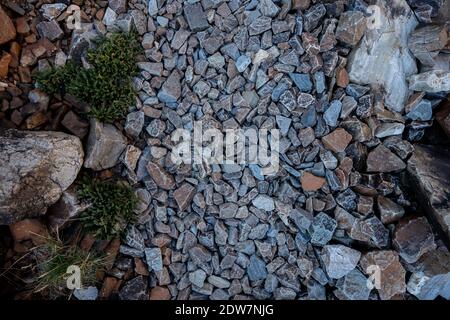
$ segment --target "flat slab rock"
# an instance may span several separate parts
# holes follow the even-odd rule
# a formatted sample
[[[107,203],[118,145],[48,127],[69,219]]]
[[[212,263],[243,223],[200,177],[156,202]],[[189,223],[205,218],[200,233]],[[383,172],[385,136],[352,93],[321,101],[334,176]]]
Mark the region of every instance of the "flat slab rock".
[[[408,162],[407,170],[409,177],[415,186],[414,190],[421,201],[420,202],[425,208],[427,212],[438,224],[449,241],[450,237],[450,150],[446,148],[420,145],[416,145],[414,153]]]
[[[0,224],[9,224],[27,217],[32,217],[43,215],[49,206],[55,203],[61,195],[75,180],[83,162],[83,150],[81,142],[78,137],[59,132],[30,132],[14,130],[8,130],[0,134]]]

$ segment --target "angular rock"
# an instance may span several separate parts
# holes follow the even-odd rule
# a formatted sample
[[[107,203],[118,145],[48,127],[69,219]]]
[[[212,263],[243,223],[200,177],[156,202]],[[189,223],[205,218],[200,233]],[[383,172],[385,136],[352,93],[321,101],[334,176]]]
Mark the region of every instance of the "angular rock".
[[[145,250],[145,254],[146,260],[148,267],[148,269],[151,273],[151,271],[158,272],[163,270],[163,263],[162,259],[161,250],[160,248],[146,248]]]
[[[70,188],[64,191],[58,201],[53,205],[49,207],[46,216],[47,216],[48,224],[49,228],[55,231],[60,228],[79,215],[83,211],[90,206],[88,204],[80,201],[77,196],[76,190],[74,187],[70,187]]]
[[[174,188],[175,186],[175,181],[172,175],[168,173],[159,165],[150,161],[147,165],[146,167],[148,172],[150,176],[155,182],[157,186],[165,190],[170,190]]]
[[[398,225],[395,232],[393,242],[394,248],[398,251],[400,256],[408,263],[415,263],[423,254],[436,248],[433,232],[425,217],[420,217],[406,221],[401,221]]]
[[[247,272],[249,280],[251,281],[255,281],[263,279],[265,279],[267,275],[267,271],[266,266],[263,260],[262,260],[258,257],[256,255],[252,255],[249,260],[249,264],[247,268]]]
[[[264,195],[258,195],[252,202],[253,205],[259,209],[267,211],[271,211],[275,209],[275,207],[273,199],[271,197]]]
[[[116,165],[120,157],[126,146],[126,139],[118,129],[114,125],[100,122],[96,120],[91,120],[89,136],[86,145],[86,153],[84,167],[97,171],[110,168]]]
[[[16,30],[12,21],[5,11],[0,6],[0,45],[1,45],[8,42],[16,37]]]
[[[53,20],[48,22],[44,21],[41,22],[36,25],[36,28],[42,38],[46,38],[51,41],[53,41],[61,39],[64,35],[64,33],[57,21]]]
[[[192,32],[198,32],[206,29],[210,27],[209,23],[208,23],[206,15],[200,3],[190,4],[189,3],[184,5],[184,15],[187,21],[190,28]]]
[[[361,258],[360,265],[365,273],[370,276],[379,275],[379,283],[380,287],[377,289],[382,300],[389,300],[396,297],[400,297],[406,292],[406,285],[405,280],[406,272],[399,260],[398,254],[394,251],[385,250],[383,251],[374,251],[364,254]],[[377,283],[371,283],[376,287]]]
[[[128,114],[127,117],[124,129],[131,137],[137,138],[141,132],[143,128],[145,119],[145,115],[144,112],[140,111],[136,111]]]
[[[410,90],[433,93],[445,91],[450,91],[450,72],[447,70],[434,70],[430,71],[412,75],[408,78],[409,86]]]
[[[361,255],[359,251],[352,249],[343,245],[326,245],[323,249],[321,256],[321,258],[325,266],[326,271],[329,277],[333,279],[339,279],[345,276],[354,270],[360,259]]]
[[[377,199],[378,209],[380,213],[380,217],[383,224],[388,224],[396,221],[400,219],[404,215],[405,211],[403,207],[388,198],[379,195]]]
[[[358,269],[354,269],[344,277],[338,280],[336,284],[337,289],[333,292],[339,300],[368,300],[371,290],[367,285],[367,279]]]
[[[332,151],[337,153],[345,151],[346,148],[352,139],[352,136],[345,130],[341,128],[338,128],[329,134],[325,136],[322,138],[322,142],[326,148]]]
[[[248,32],[250,36],[257,35],[262,33],[270,29],[271,29],[271,25],[272,19],[269,17],[262,16],[254,20],[248,27]]]
[[[180,84],[181,78],[179,72],[176,70],[171,73],[162,86],[162,87],[158,93],[158,99],[165,103],[175,103],[181,95],[181,82]]]
[[[79,138],[60,132],[29,132],[13,130],[8,130],[0,133],[0,181],[0,224],[9,224],[27,217],[34,217],[44,214],[49,206],[55,203],[61,195],[75,180],[83,162],[83,149]]]
[[[349,58],[347,68],[349,75],[350,81],[359,84],[380,84],[386,89],[385,104],[389,109],[398,112],[402,111],[410,93],[406,79],[417,72],[415,60],[410,53],[407,46],[407,41],[410,34],[417,25],[417,21],[412,10],[409,7],[405,0],[399,0],[394,7],[382,1],[376,1],[379,11],[373,25],[368,26],[366,33],[355,50],[353,50]]]
[[[307,192],[311,192],[319,190],[325,183],[325,179],[321,177],[318,177],[310,173],[305,171],[302,175],[300,179],[301,185],[303,190]]]
[[[440,296],[448,300],[450,299],[450,254],[448,251],[440,250],[434,250],[424,254],[413,266],[413,273],[409,279],[407,286],[408,292],[414,295],[419,299],[424,300],[433,300]]]
[[[337,222],[333,218],[322,212],[315,216],[309,229],[309,233],[311,236],[311,244],[318,246],[323,246],[327,244],[332,238],[337,226]]]
[[[387,148],[381,144],[370,152],[367,158],[367,172],[392,172],[402,170],[406,168],[406,164],[398,157]]]
[[[143,276],[139,276],[127,282],[126,283],[121,290],[120,289],[119,296],[120,300],[148,300],[147,287],[147,283]]]
[[[364,34],[367,24],[366,19],[363,13],[359,11],[348,11],[341,14],[338,25],[336,31],[336,38],[341,41],[352,46],[356,45],[360,40]]]
[[[419,145],[416,145],[414,153],[408,162],[408,175],[411,182],[416,187],[414,190],[420,202],[432,219],[437,222],[444,234],[450,239],[450,161],[450,152],[449,148]]]
[[[185,210],[189,205],[195,195],[196,191],[195,187],[188,183],[184,183],[183,185],[174,191],[173,195],[178,206],[180,210]]]

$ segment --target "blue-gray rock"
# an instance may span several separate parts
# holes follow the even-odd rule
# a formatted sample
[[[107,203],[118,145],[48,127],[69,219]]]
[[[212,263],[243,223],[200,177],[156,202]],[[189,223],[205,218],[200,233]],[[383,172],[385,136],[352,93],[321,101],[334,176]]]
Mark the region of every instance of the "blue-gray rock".
[[[309,229],[309,233],[311,236],[311,244],[318,246],[323,246],[327,244],[331,240],[335,230],[337,226],[337,222],[333,218],[322,212],[315,216]]]
[[[206,14],[203,9],[201,4],[200,3],[190,4],[188,3],[184,5],[184,14],[190,28],[193,32],[196,32],[204,30],[210,27],[210,26],[207,20]]]
[[[319,94],[323,93],[326,89],[325,76],[322,70],[314,74],[314,79],[316,90],[317,93]]]
[[[310,92],[312,89],[312,83],[309,74],[293,73],[289,73],[290,78],[294,81],[295,85],[303,92]]]
[[[262,33],[272,28],[271,27],[272,20],[270,17],[262,16],[253,21],[248,27],[248,32],[250,36],[257,35]]]
[[[147,289],[148,286],[146,281],[143,276],[139,276],[127,282],[126,283],[122,288],[119,293],[119,296],[120,300],[148,300],[148,296]]]
[[[93,286],[86,287],[88,288],[75,289],[73,293],[75,297],[79,300],[92,301],[97,299],[98,295],[98,290],[97,288]]]
[[[247,268],[247,273],[250,281],[255,281],[265,279],[267,275],[266,265],[265,265],[264,261],[255,255],[252,255],[250,258],[249,264]]]
[[[334,293],[338,299],[343,300],[368,300],[371,290],[368,285],[368,279],[358,269],[354,269],[344,277],[338,280],[336,284],[337,290],[334,291]]]
[[[357,205],[356,202],[356,194],[350,189],[348,189],[341,193],[336,197],[336,202],[342,207],[348,211],[351,212],[355,210]]]
[[[317,116],[316,109],[314,105],[310,105],[304,113],[302,114],[301,119],[301,123],[306,127],[314,127],[317,121]]]
[[[430,101],[424,99],[418,103],[410,112],[406,114],[406,117],[412,120],[426,121],[431,120],[432,116],[432,106]]]
[[[325,112],[323,118],[326,124],[331,127],[335,127],[337,124],[337,122],[341,112],[342,105],[341,101],[337,100],[333,100],[327,110]]]
[[[243,73],[250,64],[251,62],[251,60],[248,56],[244,55],[242,55],[237,59],[236,63],[236,67],[239,72]]]
[[[262,173],[262,168],[256,164],[249,164],[249,168],[253,176],[260,181],[264,181],[264,175]]]
[[[283,136],[287,135],[288,132],[292,121],[291,119],[280,115],[277,115],[276,117],[276,121],[281,133]]]
[[[146,248],[145,251],[145,256],[149,271],[156,271],[154,272],[162,271],[163,269],[162,257],[160,248]]]
[[[359,98],[360,97],[369,91],[370,89],[369,87],[356,84],[349,84],[346,88],[346,93],[351,96],[355,98]]]

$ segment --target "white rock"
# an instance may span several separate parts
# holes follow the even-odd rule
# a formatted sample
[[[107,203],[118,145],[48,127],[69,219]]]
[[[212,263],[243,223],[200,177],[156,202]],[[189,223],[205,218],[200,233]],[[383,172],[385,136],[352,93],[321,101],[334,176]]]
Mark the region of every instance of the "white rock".
[[[380,14],[379,19],[375,19],[375,25],[369,27],[365,35],[358,46],[351,54],[349,58],[348,69],[350,81],[355,83],[364,85],[371,84],[380,84],[386,89],[385,103],[388,108],[394,111],[399,112],[403,111],[406,102],[410,94],[406,78],[418,72],[414,58],[408,49],[407,41],[410,34],[418,24],[417,20],[405,0],[398,0],[388,8],[384,1],[377,0],[377,4],[380,9]]]

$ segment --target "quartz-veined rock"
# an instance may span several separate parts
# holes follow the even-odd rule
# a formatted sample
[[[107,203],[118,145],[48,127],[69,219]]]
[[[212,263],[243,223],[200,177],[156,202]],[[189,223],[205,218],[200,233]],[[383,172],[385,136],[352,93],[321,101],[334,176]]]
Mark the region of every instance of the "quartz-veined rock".
[[[81,143],[78,137],[59,132],[30,132],[14,130],[8,130],[0,133],[0,177],[2,182],[0,186],[0,224],[9,224],[27,217],[34,217],[44,214],[49,206],[57,202],[61,195],[75,180],[83,162],[83,151]]]
[[[377,1],[376,4],[379,10],[373,24],[369,25],[364,36],[357,47],[353,50],[349,58],[347,68],[349,75],[350,81],[359,84],[382,85],[386,91],[385,100],[386,106],[391,110],[399,112],[403,111],[404,105],[408,98],[410,93],[406,79],[417,72],[415,60],[408,49],[407,42],[410,34],[418,24],[413,11],[409,7],[405,0],[400,0],[392,4],[388,4],[383,1]]]
[[[423,73],[415,74],[411,75],[408,79],[409,85],[409,90],[429,92],[434,93],[444,91],[450,91],[450,72],[447,70],[432,70]]]

